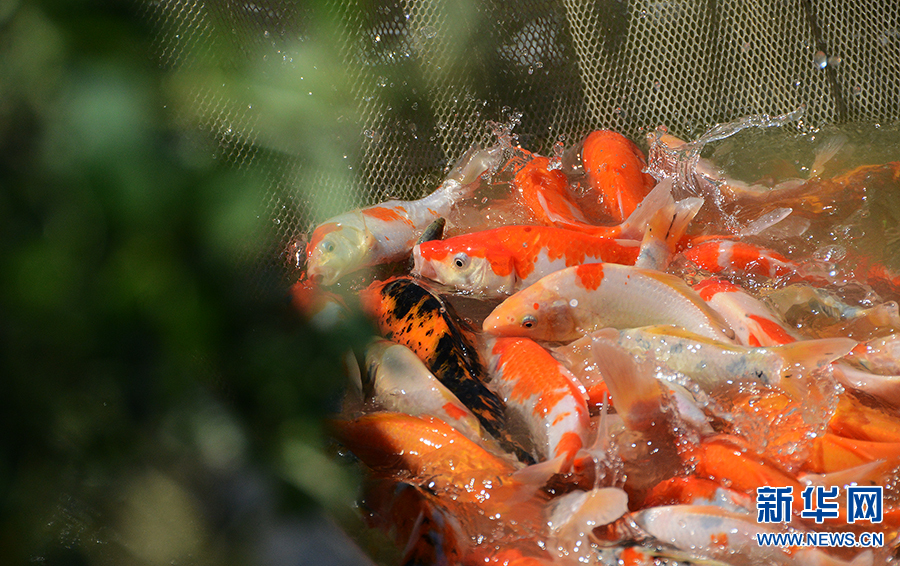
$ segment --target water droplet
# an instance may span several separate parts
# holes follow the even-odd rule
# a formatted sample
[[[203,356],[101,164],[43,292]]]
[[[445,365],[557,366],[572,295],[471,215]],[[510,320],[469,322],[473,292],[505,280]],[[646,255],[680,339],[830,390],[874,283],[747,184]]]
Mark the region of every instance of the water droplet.
[[[820,50],[821,51],[816,51],[813,57],[814,63],[818,68],[823,69],[827,66],[828,62],[828,58],[824,52]]]
[[[660,81],[656,80],[658,81],[654,81],[653,85],[653,89],[656,91],[658,91],[661,89],[661,85]]]
[[[569,303],[570,307],[575,308],[579,305],[577,304],[579,304],[577,299],[571,299]]]
[[[827,65],[834,67],[836,67],[840,65],[843,59],[839,56],[832,56],[827,59]]]
[[[428,39],[434,39],[437,35],[437,31],[434,27],[430,26],[425,26],[422,30],[424,37]]]
[[[858,85],[857,85],[852,88],[852,94],[858,96],[860,95],[862,90],[860,86]]]
[[[364,136],[369,139],[373,139],[375,134],[373,130],[368,130],[368,129],[364,131]]]

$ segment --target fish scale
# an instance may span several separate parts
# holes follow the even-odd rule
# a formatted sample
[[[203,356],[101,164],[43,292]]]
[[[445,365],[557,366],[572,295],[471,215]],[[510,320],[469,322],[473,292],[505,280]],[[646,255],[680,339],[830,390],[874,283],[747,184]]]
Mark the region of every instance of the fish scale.
[[[423,284],[411,277],[400,276],[381,282],[376,282],[361,293],[361,301],[364,309],[374,317],[380,332],[388,339],[408,347],[415,352],[439,381],[449,390],[475,415],[486,431],[496,438],[504,448],[514,453],[523,462],[534,463],[533,457],[511,435],[506,424],[505,405],[500,397],[488,388],[484,382],[486,371],[480,360],[473,336],[450,305],[445,303]]]

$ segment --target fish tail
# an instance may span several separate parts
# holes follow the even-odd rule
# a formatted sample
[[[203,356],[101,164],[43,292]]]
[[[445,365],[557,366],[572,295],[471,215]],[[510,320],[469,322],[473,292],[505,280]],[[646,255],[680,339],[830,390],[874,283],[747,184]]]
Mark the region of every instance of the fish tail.
[[[657,184],[621,225],[621,238],[632,239],[641,239],[645,233],[648,225],[654,216],[662,209],[674,202],[671,193],[674,182],[670,179],[666,179]]]
[[[662,415],[662,390],[652,372],[642,368],[634,358],[624,350],[606,339],[595,337],[592,341],[591,350],[596,363],[604,377],[617,411],[629,429],[637,431],[648,431]]]
[[[447,180],[451,180],[460,186],[457,190],[470,186],[482,175],[486,172],[496,170],[500,164],[504,148],[498,145],[483,149],[477,144],[473,144],[469,149],[453,166]]]
[[[783,379],[796,376],[799,372],[804,370],[811,371],[821,368],[846,355],[856,346],[856,341],[848,338],[824,338],[812,340],[799,341],[772,347],[771,350],[777,351],[784,361],[786,366],[782,374]]]
[[[675,253],[690,223],[699,211],[703,203],[702,199],[693,197],[677,202],[670,202],[656,211],[648,222],[638,257],[635,263],[636,267],[664,271]]]

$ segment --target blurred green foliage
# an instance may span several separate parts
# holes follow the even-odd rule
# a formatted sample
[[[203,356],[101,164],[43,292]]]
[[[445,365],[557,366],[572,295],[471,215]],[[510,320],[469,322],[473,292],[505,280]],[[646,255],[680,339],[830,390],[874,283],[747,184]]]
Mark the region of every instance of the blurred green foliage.
[[[0,319],[2,452],[0,456],[0,555],[5,564],[254,564],[254,539],[265,526],[259,508],[275,518],[323,507],[336,516],[349,511],[357,481],[326,457],[330,449],[322,434],[322,417],[337,409],[343,386],[341,359],[348,344],[346,331],[329,335],[304,326],[290,310],[260,202],[265,171],[229,169],[171,124],[171,105],[179,103],[179,86],[155,62],[148,23],[124,4],[97,2],[38,1],[0,4]],[[274,496],[245,505],[254,511],[236,514],[234,501],[250,496],[234,487],[236,478],[250,478]],[[350,337],[367,335],[365,323],[355,319]],[[257,258],[273,256],[273,265],[261,265]]]

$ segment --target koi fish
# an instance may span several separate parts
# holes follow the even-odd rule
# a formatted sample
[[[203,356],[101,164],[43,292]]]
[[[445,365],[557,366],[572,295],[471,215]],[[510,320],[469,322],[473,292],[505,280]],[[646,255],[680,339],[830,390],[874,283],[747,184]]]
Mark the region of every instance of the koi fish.
[[[801,341],[768,348],[740,346],[719,341],[670,325],[658,325],[621,330],[603,329],[593,335],[614,339],[618,345],[642,359],[650,359],[670,370],[684,374],[708,392],[735,381],[755,382],[771,385],[782,385],[786,379],[799,376],[803,372],[813,371],[824,367],[849,352],[856,344],[852,339],[836,338]]]
[[[847,361],[860,368],[872,372],[886,374],[900,374],[900,333],[893,333],[886,336],[862,342],[846,357]]]
[[[574,376],[565,368],[544,348],[531,340],[519,338],[497,338],[488,345],[490,372],[492,376],[491,386],[502,395],[508,409],[521,413],[542,460],[563,458],[562,471],[568,470],[578,451],[587,444],[587,437],[590,430],[589,412],[586,403],[586,392]]]
[[[693,245],[683,252],[684,257],[700,268],[714,274],[733,271],[743,274],[773,278],[787,278],[804,272],[800,266],[779,253],[741,242],[726,240],[712,240]]]
[[[369,467],[379,473],[401,478],[409,484],[427,486],[432,493],[456,495],[456,499],[476,502],[485,500],[498,490],[510,488],[515,468],[510,461],[491,453],[446,423],[434,417],[409,415],[402,413],[378,412],[347,420],[340,420],[330,423],[337,439]]]
[[[545,157],[535,156],[516,174],[513,183],[521,199],[537,221],[544,225],[567,224],[590,225],[581,210],[572,200],[567,190],[568,180],[565,174],[561,170],[549,168],[550,160]]]
[[[771,292],[766,295],[767,302],[790,323],[818,335],[843,335],[858,336],[866,340],[900,329],[900,309],[897,302],[890,301],[866,308],[858,306],[849,305],[825,290],[803,284],[794,284]]]
[[[846,438],[827,432],[816,438],[813,442],[811,453],[805,464],[804,469],[816,473],[827,473],[840,471],[857,466],[881,460],[893,461],[900,458],[900,442],[876,442]]]
[[[533,458],[511,435],[506,425],[505,408],[502,399],[485,385],[486,371],[480,359],[472,331],[464,324],[451,306],[443,301],[423,283],[407,276],[399,276],[383,281],[377,281],[360,293],[362,309],[373,317],[379,330],[385,338],[409,347],[425,364],[429,371],[475,415],[486,431],[497,439],[504,448],[513,452],[526,463],[533,463]]]
[[[323,285],[332,285],[345,275],[364,267],[402,260],[409,254],[417,239],[430,224],[440,217],[445,217],[456,203],[471,194],[479,177],[496,166],[502,153],[498,146],[483,150],[473,147],[463,157],[440,187],[424,198],[413,201],[394,200],[338,215],[319,225],[312,234],[307,249],[308,277],[320,279]]]
[[[486,231],[462,235],[439,241],[430,241],[414,246],[413,253],[415,264],[412,273],[431,279],[460,291],[475,293],[487,297],[500,297],[514,293],[536,282],[542,277],[563,268],[586,263],[604,262],[633,264],[639,253],[637,242],[597,237],[560,228],[544,226],[507,226]]]
[[[870,441],[885,442],[900,442],[900,415],[888,407],[877,407],[862,403],[855,395],[845,393],[838,396],[837,403],[833,414],[828,422],[828,430],[840,436]]]
[[[717,340],[730,342],[735,335],[718,313],[714,311],[680,278],[661,272],[608,263],[596,263],[567,268],[549,275],[505,300],[485,319],[483,326],[484,332],[504,336],[525,336],[536,340],[568,342],[602,327],[626,328],[656,324],[672,324],[692,329],[700,335]]]
[[[292,306],[313,326],[321,330],[329,330],[335,328],[339,322],[347,317],[349,311],[343,299],[339,296],[323,289],[313,280],[304,275],[290,288],[289,292]]]
[[[650,175],[644,172],[647,166],[646,158],[636,144],[618,133],[606,130],[599,130],[591,133],[584,140],[581,154],[584,171],[589,185],[606,215],[616,222],[624,221],[656,184],[656,180]]]
[[[793,331],[785,326],[764,302],[746,292],[741,287],[721,278],[710,278],[693,285],[693,288],[709,306],[719,313],[735,333],[737,342],[743,345],[755,347],[764,346],[775,346],[796,341]]]
[[[894,406],[900,406],[900,375],[883,375],[870,372],[853,367],[848,364],[836,363],[834,367],[834,376],[843,386],[856,391],[862,391]]]
[[[559,170],[549,168],[549,159],[541,157],[532,160],[521,169],[514,180],[520,198],[531,211],[533,216],[537,222],[605,238],[642,239],[649,221],[658,211],[672,201],[672,181],[668,180],[656,185],[645,197],[636,204],[632,212],[618,224],[611,226],[601,226],[595,225],[586,220],[584,214],[568,193],[566,176]]]
[[[660,541],[670,544],[683,551],[692,551],[737,566],[752,566],[763,564],[788,566],[796,564],[788,550],[783,548],[758,544],[756,534],[760,532],[774,532],[766,525],[759,525],[749,512],[739,513],[723,509],[717,506],[695,505],[671,505],[644,509],[632,515],[634,521],[643,530]]]
[[[729,511],[738,512],[745,512],[755,508],[755,501],[747,494],[726,487],[712,480],[692,475],[690,476],[676,476],[663,481],[650,490],[640,506],[646,508],[667,505],[697,505],[716,506]]]
[[[484,435],[479,421],[427,368],[418,356],[405,346],[385,340],[377,340],[369,346],[366,353],[367,385],[372,391],[372,398],[387,410],[406,413],[415,416],[428,415],[440,419],[453,427],[476,443],[483,442]]]

